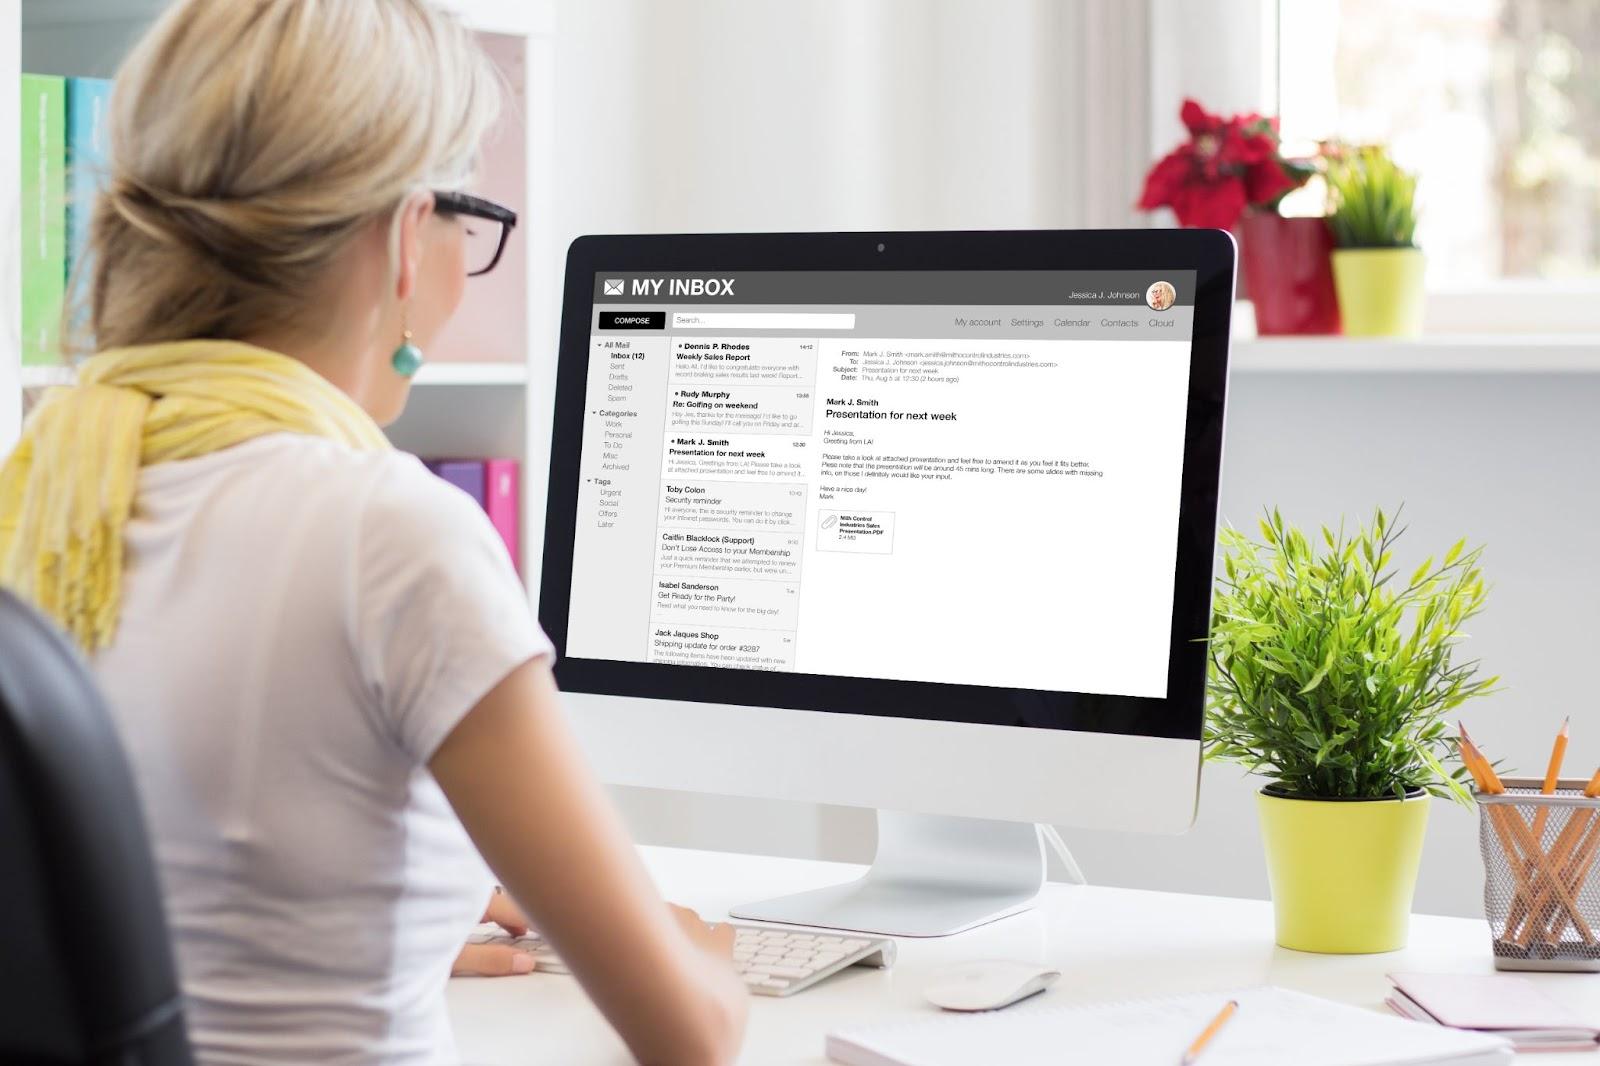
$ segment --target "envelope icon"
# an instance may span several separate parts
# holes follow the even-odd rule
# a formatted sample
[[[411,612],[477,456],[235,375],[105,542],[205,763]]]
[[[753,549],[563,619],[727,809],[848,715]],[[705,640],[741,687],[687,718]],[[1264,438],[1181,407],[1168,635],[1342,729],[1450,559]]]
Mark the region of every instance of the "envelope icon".
[[[624,279],[605,279],[603,283],[603,294],[606,296],[621,296],[625,295],[624,289],[625,285]]]

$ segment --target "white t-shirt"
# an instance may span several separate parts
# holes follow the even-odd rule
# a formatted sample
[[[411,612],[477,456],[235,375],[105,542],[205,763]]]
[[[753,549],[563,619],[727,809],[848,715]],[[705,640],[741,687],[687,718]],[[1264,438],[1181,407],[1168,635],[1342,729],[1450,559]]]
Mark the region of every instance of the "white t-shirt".
[[[123,603],[115,640],[93,663],[131,760],[157,859],[195,1046],[206,1064],[454,1062],[443,992],[450,964],[487,904],[490,876],[425,763],[475,703],[518,665],[550,651],[499,536],[474,501],[401,452],[362,452],[316,437],[279,433],[200,458],[144,468],[127,532]]]

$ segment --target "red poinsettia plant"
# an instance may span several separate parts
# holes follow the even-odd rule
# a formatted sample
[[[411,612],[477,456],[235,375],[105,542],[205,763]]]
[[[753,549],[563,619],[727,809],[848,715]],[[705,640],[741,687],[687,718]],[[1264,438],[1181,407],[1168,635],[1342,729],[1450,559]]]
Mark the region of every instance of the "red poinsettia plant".
[[[1281,153],[1277,119],[1252,113],[1225,118],[1207,112],[1194,99],[1186,99],[1179,114],[1191,138],[1151,167],[1138,206],[1142,210],[1171,207],[1181,226],[1232,229],[1247,209],[1274,209],[1286,194],[1302,186],[1315,171],[1314,161],[1288,158]]]

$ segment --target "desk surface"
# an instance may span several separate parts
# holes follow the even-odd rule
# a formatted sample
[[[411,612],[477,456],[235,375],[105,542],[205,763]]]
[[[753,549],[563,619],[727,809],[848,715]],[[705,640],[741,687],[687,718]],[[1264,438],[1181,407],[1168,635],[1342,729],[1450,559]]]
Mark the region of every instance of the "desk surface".
[[[992,957],[1045,961],[1064,975],[1038,1003],[1066,1004],[1258,985],[1277,985],[1381,1010],[1389,971],[1492,972],[1487,929],[1482,920],[1414,916],[1407,949],[1384,955],[1323,957],[1275,947],[1270,904],[1261,901],[1051,884],[1034,910],[954,937],[899,941],[899,962],[889,971],[854,969],[786,999],[754,997],[742,1062],[764,1066],[824,1066],[824,1034],[842,1026],[940,1013],[921,999],[920,990],[930,970],[944,963]],[[536,974],[520,977],[452,980],[447,994],[462,1062],[479,1066],[534,1063],[613,1064],[630,1062],[623,1046],[570,977]],[[717,919],[738,903],[841,882],[857,875],[861,868],[845,864],[645,847],[645,860],[665,896]],[[1531,975],[1543,988],[1590,1020],[1600,1019],[1600,975]],[[1539,1066],[1600,1066],[1600,1054],[1522,1056]]]

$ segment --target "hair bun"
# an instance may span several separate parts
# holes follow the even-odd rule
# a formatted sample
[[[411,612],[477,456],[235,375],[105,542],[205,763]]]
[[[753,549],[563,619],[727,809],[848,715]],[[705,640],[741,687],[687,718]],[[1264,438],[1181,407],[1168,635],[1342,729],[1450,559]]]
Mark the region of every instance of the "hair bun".
[[[281,258],[293,231],[274,216],[267,202],[185,196],[121,174],[114,177],[105,194],[116,213],[151,239],[168,246],[179,246],[211,260],[241,280],[264,283],[269,279],[261,268]]]

